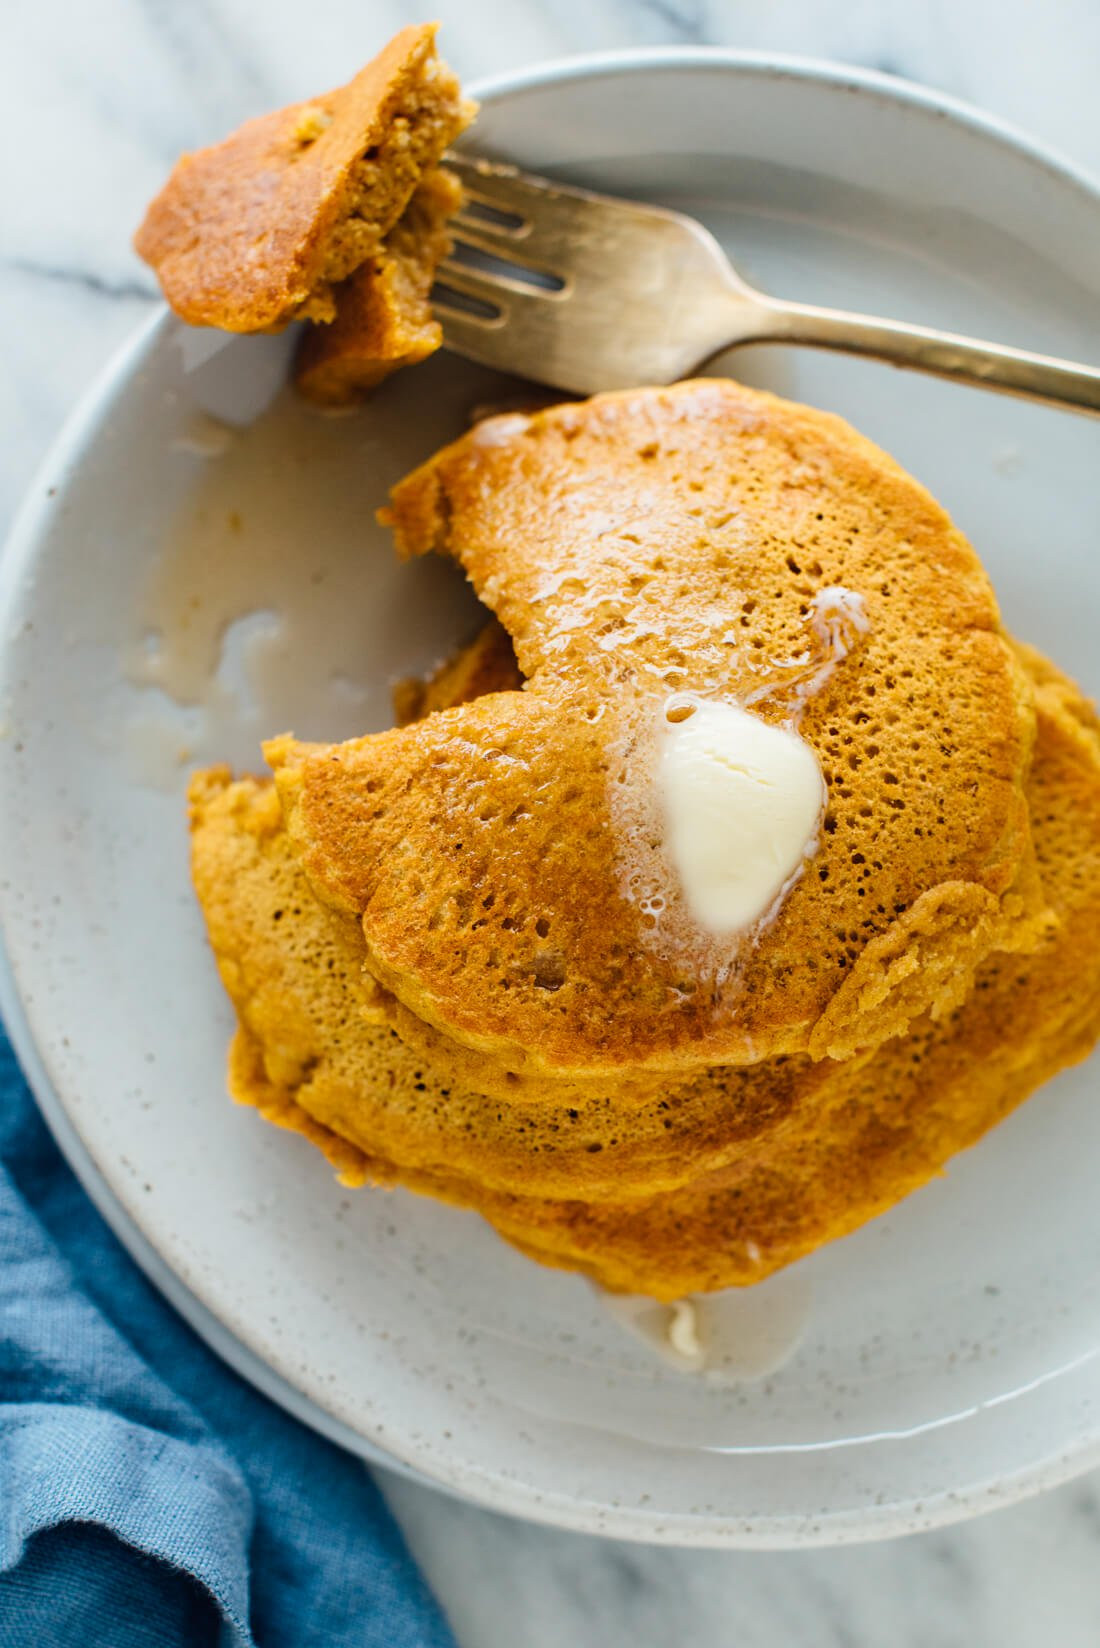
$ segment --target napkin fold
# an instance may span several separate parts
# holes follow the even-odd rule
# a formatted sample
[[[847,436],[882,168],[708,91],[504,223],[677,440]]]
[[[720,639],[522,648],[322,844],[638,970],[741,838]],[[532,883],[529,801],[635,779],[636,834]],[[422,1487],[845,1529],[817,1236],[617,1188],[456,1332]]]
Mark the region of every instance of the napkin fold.
[[[42,1121],[6,1040],[0,1031],[0,1648],[31,1643],[37,1648],[310,1648],[454,1648],[453,1639],[371,1477],[359,1461],[290,1418],[221,1363],[153,1289],[99,1217],[65,1164]]]

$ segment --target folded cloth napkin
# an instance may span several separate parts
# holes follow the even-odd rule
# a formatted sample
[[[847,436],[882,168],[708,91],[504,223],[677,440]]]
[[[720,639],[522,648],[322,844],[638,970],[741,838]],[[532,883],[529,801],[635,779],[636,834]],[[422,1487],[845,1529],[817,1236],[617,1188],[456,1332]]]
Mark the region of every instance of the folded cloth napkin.
[[[229,1371],[153,1290],[108,1230],[65,1165],[42,1122],[8,1045],[0,1036],[0,1648],[253,1648],[383,1648],[454,1648],[453,1640],[368,1472],[352,1457],[297,1423]]]

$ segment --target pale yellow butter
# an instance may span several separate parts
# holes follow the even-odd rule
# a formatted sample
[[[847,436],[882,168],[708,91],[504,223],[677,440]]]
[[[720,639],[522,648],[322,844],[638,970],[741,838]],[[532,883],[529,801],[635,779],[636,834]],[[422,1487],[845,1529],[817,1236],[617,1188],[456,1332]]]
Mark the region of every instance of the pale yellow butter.
[[[662,733],[658,776],[664,823],[665,849],[695,923],[716,935],[745,930],[767,917],[801,872],[806,857],[814,851],[827,790],[815,751],[795,731],[768,723],[735,704],[677,694],[666,707],[666,725]]]

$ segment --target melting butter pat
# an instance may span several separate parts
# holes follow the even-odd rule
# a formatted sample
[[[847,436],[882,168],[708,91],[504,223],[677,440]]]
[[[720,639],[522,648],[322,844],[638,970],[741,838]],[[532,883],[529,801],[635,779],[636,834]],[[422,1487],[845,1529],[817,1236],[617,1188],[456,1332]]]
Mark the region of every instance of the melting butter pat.
[[[717,936],[747,929],[769,914],[800,873],[805,858],[814,850],[827,790],[814,750],[796,732],[769,724],[735,704],[677,695],[666,706],[659,761],[659,777],[666,849],[694,921]]]

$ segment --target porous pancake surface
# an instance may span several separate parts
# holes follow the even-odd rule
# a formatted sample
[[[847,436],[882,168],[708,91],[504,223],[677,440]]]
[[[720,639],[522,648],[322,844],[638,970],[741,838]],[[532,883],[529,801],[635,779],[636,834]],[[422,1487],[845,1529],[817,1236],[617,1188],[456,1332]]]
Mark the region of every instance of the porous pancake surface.
[[[369,973],[417,1021],[472,1051],[502,1083],[510,1072],[538,1081],[625,1081],[647,1071],[674,1075],[794,1053],[839,1057],[882,1043],[929,1009],[944,1014],[966,994],[978,965],[994,947],[1037,943],[1041,911],[1023,793],[1035,727],[1031,687],[1002,633],[993,593],[973,551],[925,489],[841,420],[722,380],[706,380],[485,421],[403,481],[389,513],[401,552],[451,554],[512,637],[526,686],[336,747],[270,744],[292,845],[321,897],[362,922]],[[718,940],[691,923],[661,847],[653,750],[668,695],[679,690],[744,703],[769,722],[798,721],[828,780],[828,806],[815,855],[765,930]],[[867,621],[839,637],[824,616],[835,601]]]

